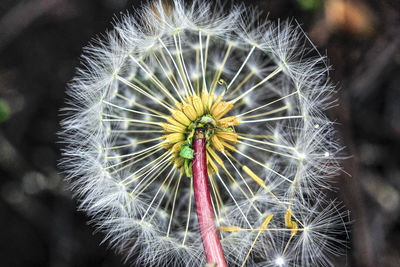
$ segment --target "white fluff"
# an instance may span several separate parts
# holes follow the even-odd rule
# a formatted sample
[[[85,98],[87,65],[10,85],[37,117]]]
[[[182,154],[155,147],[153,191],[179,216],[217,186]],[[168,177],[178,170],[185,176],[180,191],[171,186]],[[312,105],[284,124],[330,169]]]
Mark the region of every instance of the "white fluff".
[[[133,15],[127,13],[116,22],[113,30],[85,48],[82,58],[82,66],[68,87],[67,117],[62,123],[62,139],[65,144],[62,163],[73,191],[79,200],[79,207],[91,216],[93,224],[105,234],[105,240],[129,262],[151,266],[201,266],[206,263],[195,213],[195,206],[190,180],[170,163],[168,152],[158,146],[161,129],[141,122],[156,122],[161,120],[160,113],[169,115],[168,104],[171,97],[180,101],[196,88],[197,79],[209,88],[215,72],[221,70],[221,77],[216,90],[218,94],[226,90],[226,96],[237,89],[229,99],[233,100],[242,95],[229,114],[240,117],[241,123],[236,130],[248,134],[235,147],[240,151],[233,154],[240,163],[249,167],[263,180],[270,191],[261,187],[244,172],[238,163],[220,155],[233,180],[223,171],[211,177],[219,190],[224,207],[218,211],[218,198],[211,192],[218,226],[236,226],[246,230],[234,232],[221,231],[222,245],[229,266],[241,266],[244,261],[246,266],[331,266],[330,255],[336,255],[343,245],[337,238],[343,228],[341,215],[321,191],[331,187],[328,181],[340,171],[337,160],[340,149],[331,123],[322,112],[336,103],[330,98],[334,90],[327,76],[329,70],[324,60],[311,46],[301,30],[287,21],[275,22],[260,19],[257,11],[235,6],[225,13],[219,4],[212,5],[206,1],[194,1],[190,6],[179,0],[173,0],[171,6],[164,5],[162,1],[148,4]],[[285,213],[290,206],[299,228],[298,233],[292,237],[285,224]],[[266,231],[261,233],[254,243],[259,227],[268,214],[275,214]],[[228,45],[232,43],[232,51],[224,64],[224,58]],[[183,73],[178,68],[178,56],[182,61]],[[237,88],[251,72],[251,78]],[[206,64],[205,75],[200,69]],[[263,81],[275,71],[274,76]],[[133,88],[125,80],[137,86]],[[205,63],[206,50],[209,55]],[[186,74],[189,82],[185,85]]]

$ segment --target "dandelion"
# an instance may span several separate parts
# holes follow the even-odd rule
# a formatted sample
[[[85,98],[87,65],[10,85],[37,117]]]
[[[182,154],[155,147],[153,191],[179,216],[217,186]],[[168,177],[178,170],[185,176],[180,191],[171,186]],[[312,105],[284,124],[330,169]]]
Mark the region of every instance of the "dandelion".
[[[190,6],[175,0],[169,5],[160,1],[146,6],[134,16],[126,14],[103,39],[87,47],[83,56],[84,65],[69,86],[68,118],[64,120],[62,137],[65,142],[63,164],[80,205],[92,218],[97,228],[105,233],[105,240],[128,260],[148,266],[241,266],[331,265],[330,257],[337,254],[342,244],[340,234],[341,214],[329,200],[325,200],[322,190],[329,187],[329,180],[340,170],[336,159],[339,149],[331,123],[322,112],[334,104],[329,98],[333,90],[323,58],[307,45],[308,40],[300,29],[287,22],[276,23],[259,19],[257,12],[234,6],[226,15],[217,11],[207,2],[195,1]]]

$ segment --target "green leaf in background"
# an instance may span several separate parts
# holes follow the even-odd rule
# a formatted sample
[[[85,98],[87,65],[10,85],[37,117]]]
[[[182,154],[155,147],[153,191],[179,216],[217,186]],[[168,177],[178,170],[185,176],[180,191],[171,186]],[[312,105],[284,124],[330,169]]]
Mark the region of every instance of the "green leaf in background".
[[[322,0],[297,0],[297,1],[301,7],[305,10],[309,11],[318,9],[321,5],[322,4]]]
[[[10,115],[10,108],[7,102],[1,99],[0,100],[0,123],[1,123],[8,120]]]

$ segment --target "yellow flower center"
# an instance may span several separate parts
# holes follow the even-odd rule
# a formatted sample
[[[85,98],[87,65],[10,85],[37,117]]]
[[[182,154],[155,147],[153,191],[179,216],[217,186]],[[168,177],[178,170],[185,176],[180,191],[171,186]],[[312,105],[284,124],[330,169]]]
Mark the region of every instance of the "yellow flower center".
[[[214,172],[218,172],[218,168],[214,161],[216,161],[219,165],[223,165],[222,161],[215,151],[224,152],[226,148],[232,151],[236,151],[235,145],[238,141],[238,135],[233,128],[241,123],[236,116],[231,116],[223,117],[234,107],[233,103],[229,102],[223,101],[224,94],[222,94],[214,100],[214,94],[203,91],[201,95],[196,95],[190,96],[184,99],[184,103],[177,102],[171,113],[171,116],[165,117],[166,122],[161,124],[166,134],[162,137],[165,141],[163,148],[171,152],[171,159],[174,163],[176,167],[184,171],[183,167],[185,159],[180,152],[184,145],[191,145],[191,140],[194,129],[198,127],[206,127],[207,151],[207,163],[209,173]]]

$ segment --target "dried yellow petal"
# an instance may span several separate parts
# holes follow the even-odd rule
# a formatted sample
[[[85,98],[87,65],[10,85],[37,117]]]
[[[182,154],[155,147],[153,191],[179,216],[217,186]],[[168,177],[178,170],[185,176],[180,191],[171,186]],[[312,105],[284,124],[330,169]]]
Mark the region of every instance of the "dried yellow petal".
[[[231,150],[231,151],[235,151],[236,153],[237,149],[235,147],[221,140],[220,139],[221,144],[225,147]]]
[[[188,118],[182,111],[175,109],[171,112],[171,113],[174,119],[184,125],[187,126],[189,125],[191,121]]]
[[[185,137],[183,133],[174,133],[170,134],[162,136],[162,138],[166,140],[169,143],[176,143],[185,139]]]
[[[214,134],[211,138],[211,142],[213,146],[217,151],[222,151],[220,152],[224,151],[224,147],[221,143],[218,137]]]
[[[208,110],[208,102],[209,96],[208,92],[204,91],[202,91],[201,98],[203,105],[204,109],[207,110]]]
[[[266,188],[266,185],[265,185],[263,180],[259,177],[251,170],[246,166],[243,166],[243,171],[249,176],[258,184],[262,187],[265,188]]]
[[[172,124],[166,123],[161,123],[162,128],[163,126],[164,132],[184,132],[186,127],[182,126],[177,126]]]
[[[201,98],[198,96],[194,96],[192,100],[194,108],[195,108],[196,112],[198,117],[202,117],[200,116],[204,115],[204,108]]]
[[[165,121],[166,119],[168,123],[174,125],[183,129],[184,131],[186,128],[186,126],[180,123],[173,118],[174,117],[169,116],[167,117],[165,117]]]
[[[182,111],[183,104],[179,102],[177,102],[176,101],[175,106],[177,109]]]
[[[184,162],[185,159],[181,157],[180,158],[179,156],[175,158],[174,161],[175,168],[177,169],[183,166]],[[184,168],[183,171],[184,173]]]
[[[162,143],[161,146],[163,148],[168,150],[173,144],[165,142],[166,143]]]
[[[216,134],[218,137],[225,140],[233,143],[237,143],[238,141],[238,135],[236,133],[225,131],[217,131]]]
[[[285,225],[290,229],[292,229],[291,234],[292,236],[296,234],[298,230],[298,226],[296,222],[291,220],[292,214],[292,213],[291,209],[287,209],[286,213],[285,214]]]
[[[188,118],[192,121],[195,121],[197,118],[197,113],[193,106],[188,104],[184,104],[182,109],[184,113],[187,117]]]
[[[182,144],[184,143],[184,141],[180,141],[178,142],[172,146],[172,147],[171,151],[174,152],[180,152]]]
[[[220,102],[222,101],[223,95],[219,95],[221,96],[218,96],[216,100],[212,106],[210,110],[211,112],[212,115],[217,106],[219,106]]]
[[[219,165],[224,166],[224,164],[222,160],[211,147],[208,147],[207,150],[209,153],[213,158]]]
[[[274,215],[272,214],[271,214],[266,217],[268,218],[266,218],[261,226],[261,230],[263,233],[266,229],[269,223]]]
[[[217,228],[221,231],[230,232],[237,232],[241,230],[241,228],[237,226],[221,226]]]
[[[218,120],[219,119],[229,112],[233,107],[233,104],[231,103],[225,102],[221,102],[215,109],[213,113],[212,114],[214,118]]]
[[[219,171],[218,167],[211,158],[208,152],[207,153],[207,161],[208,165],[212,168],[210,169],[215,171],[215,173],[217,173],[218,175]]]
[[[240,121],[238,121],[236,116],[231,116],[229,117],[228,117],[221,119],[217,121],[217,125],[220,127],[225,128],[233,126],[236,126],[240,124]]]

